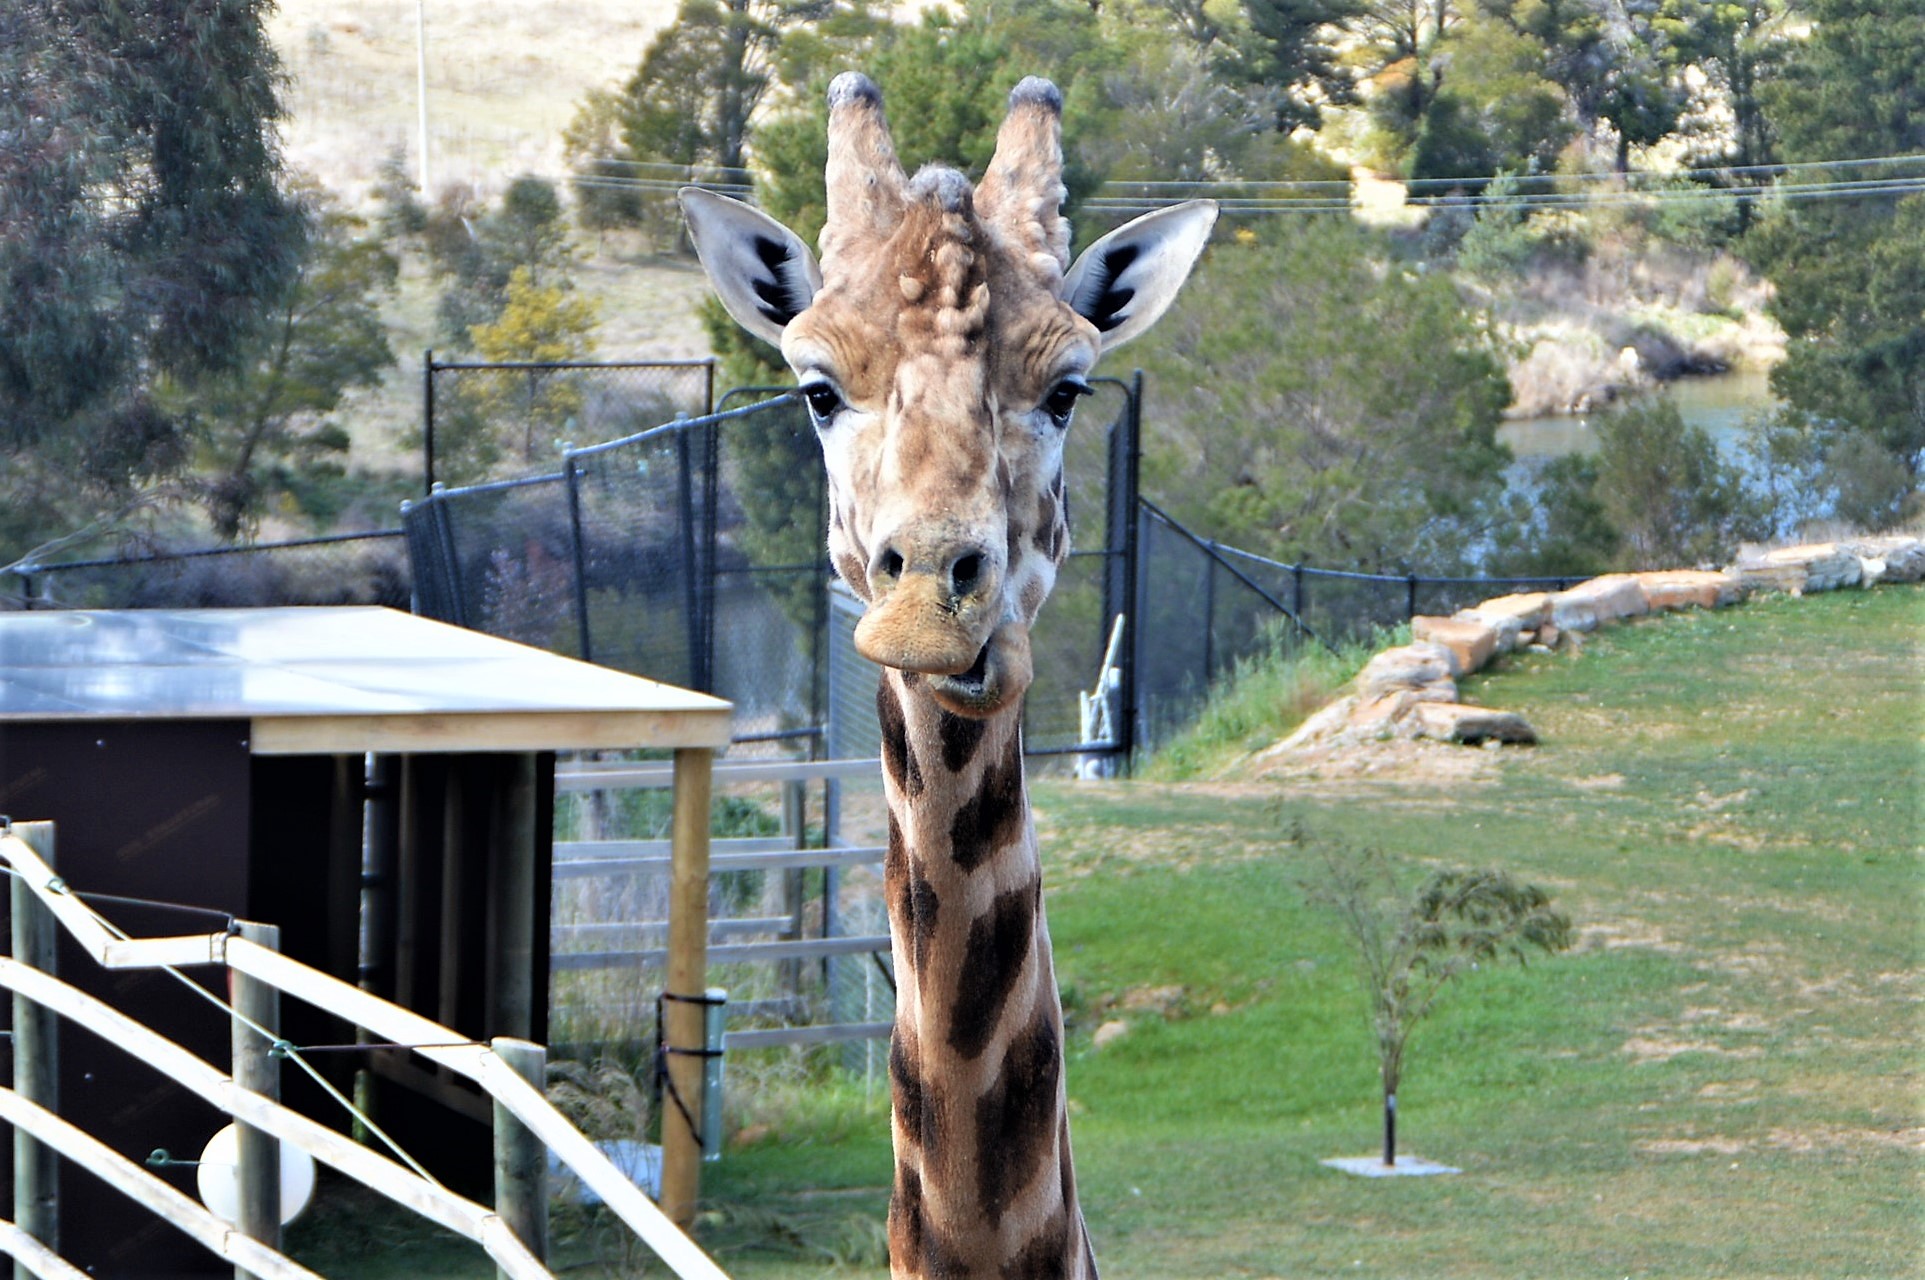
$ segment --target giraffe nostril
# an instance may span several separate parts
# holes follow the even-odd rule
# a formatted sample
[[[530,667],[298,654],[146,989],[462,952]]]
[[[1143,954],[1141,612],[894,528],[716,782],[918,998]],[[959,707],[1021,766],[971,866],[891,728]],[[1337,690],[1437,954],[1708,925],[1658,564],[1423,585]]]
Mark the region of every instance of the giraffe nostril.
[[[951,584],[953,594],[957,596],[970,595],[977,588],[982,568],[982,555],[972,552],[959,557],[951,567]]]
[[[891,580],[899,578],[902,572],[904,565],[903,557],[892,547],[885,550],[877,562],[878,572],[885,578]]]

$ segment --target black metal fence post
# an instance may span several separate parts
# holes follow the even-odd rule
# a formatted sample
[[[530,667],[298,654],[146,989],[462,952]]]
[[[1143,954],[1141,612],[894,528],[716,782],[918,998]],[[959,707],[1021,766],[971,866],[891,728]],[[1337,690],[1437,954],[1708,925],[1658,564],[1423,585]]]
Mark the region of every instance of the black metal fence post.
[[[1406,604],[1406,622],[1413,620],[1417,612],[1417,596],[1419,580],[1415,574],[1409,574],[1406,580],[1407,589]]]
[[[577,621],[579,656],[582,661],[593,662],[592,632],[588,611],[587,560],[581,507],[578,465],[572,452],[564,452],[564,479],[570,525],[574,578],[574,603]]]
[[[1125,624],[1128,633],[1120,655],[1119,710],[1115,725],[1122,774],[1129,774],[1137,743],[1139,657],[1144,640],[1143,609],[1148,592],[1141,573],[1139,491],[1144,376],[1140,369],[1135,371],[1127,389],[1127,404],[1123,419],[1123,464],[1120,477],[1112,477],[1110,497],[1123,540],[1117,603],[1128,602],[1130,613]],[[1115,492],[1120,478],[1121,497]]]
[[[434,434],[435,412],[435,366],[433,349],[424,350],[423,379],[423,410],[424,494],[432,494],[435,484],[435,443]]]

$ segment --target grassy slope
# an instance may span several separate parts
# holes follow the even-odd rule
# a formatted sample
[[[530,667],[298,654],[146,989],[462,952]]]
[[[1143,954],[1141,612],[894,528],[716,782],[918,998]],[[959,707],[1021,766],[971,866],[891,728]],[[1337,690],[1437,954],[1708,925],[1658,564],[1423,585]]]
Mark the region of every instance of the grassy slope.
[[[1597,636],[1581,657],[1531,658],[1473,686],[1486,699],[1525,711],[1546,739],[1539,750],[1496,754],[1476,785],[1351,784],[1343,788],[1068,786],[1040,788],[1058,961],[1075,1022],[1070,1063],[1081,1184],[1106,1273],[1127,1276],[1893,1276],[1925,1274],[1921,1221],[1920,722],[1925,593],[1898,588],[1652,620]],[[1571,956],[1474,977],[1417,1035],[1402,1097],[1407,1150],[1463,1167],[1459,1178],[1365,1182],[1320,1168],[1321,1157],[1369,1152],[1377,1131],[1374,1060],[1344,950],[1329,923],[1305,913],[1294,886],[1305,859],[1277,838],[1284,810],[1322,829],[1422,857],[1498,863],[1553,887],[1586,938]],[[835,1204],[880,1212],[889,1163],[880,1114],[865,1137],[762,1147],[730,1157],[708,1181],[718,1199],[819,1221],[825,1189],[870,1188]],[[715,1235],[741,1276],[815,1275],[821,1264],[740,1247],[769,1232],[744,1226]],[[1121,1011],[1129,990],[1181,985],[1174,1017]],[[1089,1032],[1116,1015],[1133,1022],[1129,1035],[1097,1054]]]
[[[1742,611],[1652,619],[1594,636],[1582,655],[1527,658],[1472,684],[1472,695],[1526,712],[1545,738],[1537,750],[1482,753],[1472,782],[1043,785],[1038,788],[1059,969],[1072,1022],[1069,1071],[1081,1188],[1106,1275],[1141,1277],[1893,1277],[1925,1275],[1925,1096],[1921,1096],[1921,833],[1925,591],[1900,588],[1748,604]],[[1462,1167],[1462,1177],[1361,1181],[1321,1168],[1319,1159],[1373,1151],[1378,1121],[1374,1056],[1343,944],[1328,921],[1305,912],[1295,886],[1307,856],[1280,840],[1285,817],[1420,858],[1500,864],[1552,888],[1584,937],[1571,955],[1472,976],[1416,1034],[1402,1094],[1404,1150]],[[752,1104],[778,1134],[706,1169],[703,1238],[736,1277],[882,1276],[876,1245],[890,1163],[881,1096],[790,1088]],[[489,1275],[475,1250],[436,1246],[348,1199],[299,1224],[297,1254],[337,1277]],[[576,1229],[560,1256],[583,1275],[611,1274],[583,1257],[613,1247]],[[1129,1034],[1096,1053],[1090,1033],[1112,1017],[1131,1022]]]

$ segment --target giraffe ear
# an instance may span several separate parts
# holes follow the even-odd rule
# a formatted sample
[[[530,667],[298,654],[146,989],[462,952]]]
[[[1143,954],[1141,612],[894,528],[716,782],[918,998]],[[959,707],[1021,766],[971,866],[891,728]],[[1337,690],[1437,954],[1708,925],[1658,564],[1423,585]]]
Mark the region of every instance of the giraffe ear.
[[[815,257],[799,237],[771,217],[739,201],[689,186],[678,194],[699,258],[726,310],[751,333],[779,347],[784,326],[808,307],[823,283]]]
[[[1080,255],[1064,278],[1062,297],[1075,311],[1090,320],[1101,333],[1102,351],[1107,351],[1145,332],[1170,305],[1208,240],[1219,210],[1214,201],[1198,200],[1162,209],[1138,218],[1102,237]]]

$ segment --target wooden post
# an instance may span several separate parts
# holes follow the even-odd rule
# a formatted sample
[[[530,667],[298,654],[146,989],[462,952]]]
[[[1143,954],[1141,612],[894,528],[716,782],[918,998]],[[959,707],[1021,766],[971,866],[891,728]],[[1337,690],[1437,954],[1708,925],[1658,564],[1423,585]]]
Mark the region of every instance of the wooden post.
[[[684,998],[664,1000],[663,1042],[666,1053],[669,1082],[688,1110],[687,1117],[671,1098],[665,1098],[662,1113],[663,1166],[660,1204],[667,1216],[685,1229],[693,1220],[699,1191],[700,1146],[690,1119],[701,1115],[705,999],[712,753],[708,748],[682,748],[675,750],[670,920],[665,993]]]
[[[535,992],[536,948],[548,946],[548,919],[538,913],[537,762],[533,753],[518,753],[502,757],[489,850],[487,979],[489,1031],[526,1040],[535,1034],[535,1006],[547,994]]]
[[[548,1250],[547,1146],[498,1100],[493,1107],[495,1210],[536,1259],[546,1262]],[[545,1089],[545,1047],[524,1040],[502,1037],[491,1040],[491,1048],[503,1061],[538,1090]],[[509,1272],[497,1271],[502,1280],[509,1280]]]
[[[57,1016],[52,1011],[17,993],[12,996],[14,1090],[27,1100],[51,1112],[58,1112]],[[58,1158],[54,1150],[16,1127],[14,1134],[14,1223],[50,1249],[58,1252]],[[19,961],[49,974],[55,973],[57,923],[18,875],[10,883],[12,955]],[[24,822],[12,825],[13,834],[32,847],[45,864],[56,867],[54,823]],[[17,1259],[13,1269],[15,1280],[32,1280],[33,1273]]]
[[[233,1079],[239,1087],[271,1099],[279,1100],[279,1061],[271,1052],[279,1031],[279,993],[272,985],[232,970],[231,997],[235,1015],[232,1024]],[[281,1198],[279,1141],[269,1134],[237,1120],[237,1230],[243,1235],[278,1251],[281,1241]],[[236,922],[237,935],[268,949],[279,950],[279,927],[249,922]],[[237,1265],[236,1280],[252,1280],[252,1273]]]

